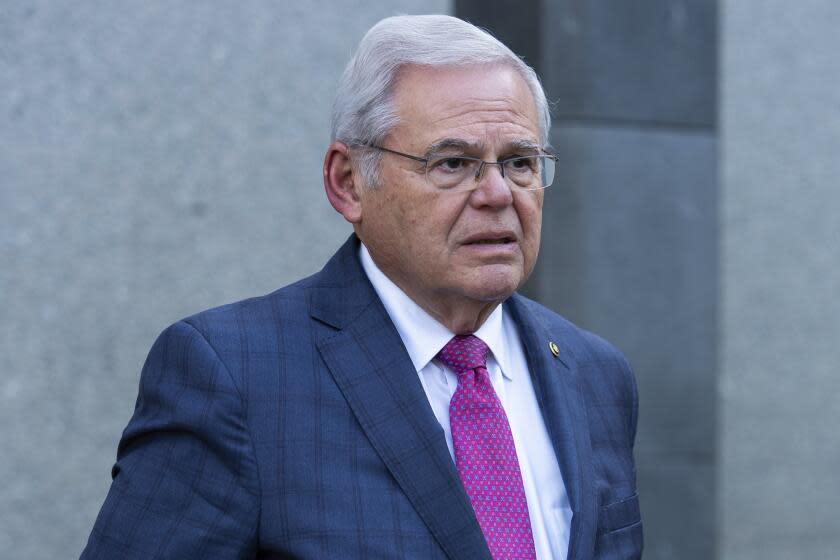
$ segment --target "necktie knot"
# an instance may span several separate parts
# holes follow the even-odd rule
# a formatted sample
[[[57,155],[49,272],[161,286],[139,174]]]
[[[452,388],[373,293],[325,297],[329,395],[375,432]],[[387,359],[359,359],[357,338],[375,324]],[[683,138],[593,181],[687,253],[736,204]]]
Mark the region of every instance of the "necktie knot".
[[[486,367],[486,357],[489,351],[488,346],[479,338],[473,335],[456,335],[443,347],[437,355],[438,359],[459,375],[465,372],[470,371],[478,367]]]

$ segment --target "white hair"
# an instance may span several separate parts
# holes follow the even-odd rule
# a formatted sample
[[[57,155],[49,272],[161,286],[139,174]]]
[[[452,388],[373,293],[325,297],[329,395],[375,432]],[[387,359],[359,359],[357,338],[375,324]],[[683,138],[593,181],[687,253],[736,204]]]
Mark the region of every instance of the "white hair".
[[[405,64],[437,67],[485,64],[506,64],[518,72],[530,89],[539,117],[540,141],[543,146],[547,146],[550,127],[550,114],[544,90],[534,70],[502,43],[484,30],[455,17],[443,15],[422,15],[418,16],[396,16],[382,19],[366,33],[344,71],[338,86],[331,121],[332,141],[340,141],[352,147],[379,145],[399,120],[393,103],[394,85],[399,71]],[[360,154],[359,168],[369,186],[374,187],[378,182],[378,166],[381,155],[379,151],[367,150]]]

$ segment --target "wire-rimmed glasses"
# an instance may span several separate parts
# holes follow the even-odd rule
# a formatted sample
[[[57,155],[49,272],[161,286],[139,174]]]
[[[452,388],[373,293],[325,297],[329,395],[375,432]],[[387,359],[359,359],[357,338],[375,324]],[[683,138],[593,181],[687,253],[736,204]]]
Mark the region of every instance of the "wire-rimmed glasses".
[[[551,154],[543,153],[510,157],[494,162],[481,160],[480,158],[451,154],[430,154],[426,157],[415,156],[376,145],[365,145],[364,147],[378,150],[410,159],[424,164],[424,173],[429,184],[441,190],[449,192],[458,192],[471,191],[477,188],[485,167],[489,165],[498,165],[502,176],[512,190],[524,190],[529,191],[545,189],[551,185],[554,179],[557,157]]]

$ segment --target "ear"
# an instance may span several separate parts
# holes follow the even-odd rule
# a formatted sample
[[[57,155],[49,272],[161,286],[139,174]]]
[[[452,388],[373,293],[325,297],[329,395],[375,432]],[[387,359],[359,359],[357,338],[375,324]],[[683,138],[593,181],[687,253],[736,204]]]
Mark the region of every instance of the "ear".
[[[329,146],[325,156],[323,170],[324,184],[327,197],[332,206],[350,223],[357,224],[361,221],[362,209],[358,189],[363,188],[351,163],[350,154],[350,148],[342,142],[336,141]]]

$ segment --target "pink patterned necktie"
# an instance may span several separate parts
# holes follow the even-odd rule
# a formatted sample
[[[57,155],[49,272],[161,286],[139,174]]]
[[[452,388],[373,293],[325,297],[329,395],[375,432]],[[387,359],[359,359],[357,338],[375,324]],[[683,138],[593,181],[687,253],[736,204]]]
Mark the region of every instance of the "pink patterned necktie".
[[[459,336],[452,338],[437,355],[438,359],[456,373],[458,380],[457,388],[450,402],[450,422],[457,470],[471,502],[481,529],[494,560],[535,559],[535,550],[523,484],[510,427],[506,415],[490,381],[485,359],[489,349],[483,341],[473,335]]]

